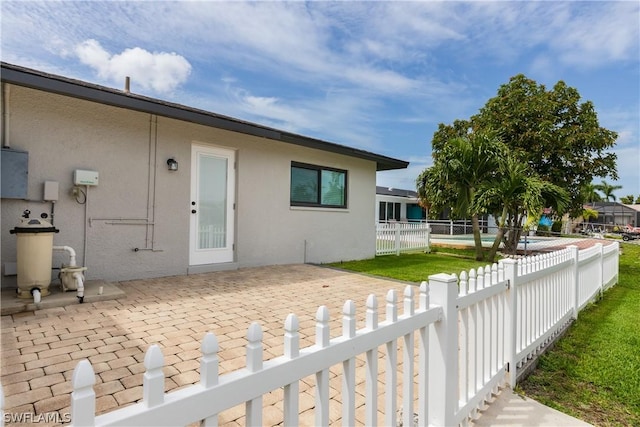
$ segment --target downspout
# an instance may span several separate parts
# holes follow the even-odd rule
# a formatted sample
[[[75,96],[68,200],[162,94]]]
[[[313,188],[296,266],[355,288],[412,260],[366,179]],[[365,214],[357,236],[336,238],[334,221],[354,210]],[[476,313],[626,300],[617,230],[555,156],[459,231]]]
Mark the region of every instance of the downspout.
[[[6,83],[2,83],[2,91],[3,95],[2,108],[2,148],[10,148],[9,135],[9,108],[10,90],[10,86]]]

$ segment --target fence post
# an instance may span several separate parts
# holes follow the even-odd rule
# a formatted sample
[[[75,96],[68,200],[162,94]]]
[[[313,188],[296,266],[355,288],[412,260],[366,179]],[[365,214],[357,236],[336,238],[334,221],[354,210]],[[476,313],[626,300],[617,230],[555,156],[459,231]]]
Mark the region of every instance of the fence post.
[[[429,335],[429,393],[428,408],[429,416],[428,425],[437,426],[449,426],[455,424],[454,420],[458,407],[458,316],[456,304],[458,292],[457,276],[441,273],[429,276],[429,283],[431,302],[436,305],[441,306],[443,311],[443,316],[441,320],[431,325],[432,331]]]
[[[400,254],[400,250],[401,246],[400,241],[400,223],[396,223],[394,224],[395,236],[395,247],[396,255],[399,256]]]
[[[506,298],[506,314],[507,318],[505,334],[505,341],[504,345],[505,357],[508,367],[508,380],[510,388],[514,389],[517,377],[517,315],[517,292],[516,288],[517,266],[517,261],[510,258],[499,261],[504,265],[504,278],[509,282]]]
[[[595,245],[598,249],[598,253],[599,261],[598,267],[599,271],[599,297],[601,298],[603,294],[604,280],[604,264],[603,249],[604,247],[602,243],[598,243]]]
[[[201,346],[202,356],[200,364],[200,373],[201,379],[200,384],[206,388],[211,388],[218,384],[219,378],[219,360],[218,356],[219,346],[217,338],[213,333],[209,332],[204,336]],[[217,414],[201,420],[201,427],[218,427],[218,418]]]
[[[299,425],[299,416],[298,412],[299,406],[299,382],[297,381],[284,387],[284,395],[283,412],[284,418],[283,425],[287,427]],[[299,322],[296,315],[290,313],[285,320],[284,349],[284,356],[289,359],[293,359],[299,357]]]
[[[578,314],[580,305],[579,296],[579,251],[578,247],[574,245],[571,245],[566,247],[569,251],[570,258],[574,261],[571,267],[571,293],[572,311],[574,320],[578,320]]]
[[[144,360],[144,365],[146,370],[143,376],[143,400],[148,408],[162,404],[164,400],[164,387],[165,379],[163,371],[164,359],[161,349],[157,344],[153,344],[146,352]]]
[[[257,372],[263,369],[263,343],[262,345],[263,334],[262,329],[259,323],[253,322],[250,326],[247,334],[248,342],[246,346],[246,369],[250,372]],[[246,425],[262,425],[262,405],[263,397],[261,396],[245,403]]]

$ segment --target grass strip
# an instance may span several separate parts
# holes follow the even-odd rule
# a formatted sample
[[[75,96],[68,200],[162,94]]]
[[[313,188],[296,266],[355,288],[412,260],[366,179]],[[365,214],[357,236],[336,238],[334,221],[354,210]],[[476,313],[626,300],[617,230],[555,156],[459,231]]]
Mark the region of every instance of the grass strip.
[[[429,275],[441,273],[455,274],[475,268],[487,266],[487,262],[478,262],[468,257],[469,253],[473,257],[473,251],[458,250],[454,252],[457,256],[452,256],[435,252],[429,253],[404,253],[398,256],[394,255],[379,256],[375,258],[366,260],[341,262],[329,264],[329,266],[378,276],[413,282],[427,281]]]
[[[620,258],[619,283],[604,294],[603,298],[579,313],[578,319],[555,347],[539,359],[538,368],[518,387],[519,391],[544,404],[598,426],[640,426],[640,245],[622,244],[623,253]]]

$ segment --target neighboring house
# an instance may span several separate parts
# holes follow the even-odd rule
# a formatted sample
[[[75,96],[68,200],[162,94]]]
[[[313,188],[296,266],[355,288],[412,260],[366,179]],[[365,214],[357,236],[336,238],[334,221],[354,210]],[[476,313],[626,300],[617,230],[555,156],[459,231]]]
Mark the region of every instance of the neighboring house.
[[[608,226],[625,226],[630,225],[634,227],[638,226],[640,223],[640,205],[628,205],[617,202],[594,202],[583,205],[584,207],[598,212],[598,217],[589,219],[588,223],[601,224]]]
[[[419,205],[417,191],[406,190],[376,186],[376,223],[383,222],[391,222],[395,221],[402,222],[418,222],[426,220],[426,210]]]
[[[629,205],[624,205],[636,211],[635,220],[635,222],[632,222],[626,225],[630,225],[633,227],[640,227],[640,204],[627,204]]]
[[[374,221],[375,183],[377,171],[407,168],[407,162],[377,154],[295,134],[180,105],[3,63],[1,76],[3,97],[2,202],[1,258],[4,274],[14,271],[16,259],[16,236],[9,233],[27,208],[35,218],[47,212],[60,232],[54,235],[54,244],[74,247],[80,265],[87,266],[86,279],[122,280],[177,275],[261,265],[310,262],[317,263],[374,257],[376,248]],[[54,267],[65,261],[65,253],[55,253]],[[16,276],[3,278],[2,286],[12,286]],[[85,185],[87,178],[98,185]]]

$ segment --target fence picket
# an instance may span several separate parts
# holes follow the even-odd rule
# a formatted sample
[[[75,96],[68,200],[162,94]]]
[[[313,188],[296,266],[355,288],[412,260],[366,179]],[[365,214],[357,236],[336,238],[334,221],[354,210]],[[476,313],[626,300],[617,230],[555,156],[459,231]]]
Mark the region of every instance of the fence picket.
[[[397,340],[393,339],[385,344],[386,352],[385,377],[385,415],[384,424],[392,427],[396,426],[397,400]],[[397,306],[397,295],[395,290],[389,290],[386,297],[386,323],[392,323],[396,322],[398,317]]]
[[[315,411],[315,425],[324,426],[329,424],[329,367],[321,370],[316,373],[316,393],[315,400],[316,404]],[[316,315],[316,346],[323,348],[329,346],[330,335],[329,320],[329,312],[327,306],[322,306],[318,308]]]
[[[355,358],[351,357],[343,362],[342,398],[342,424],[346,427],[355,425]],[[344,339],[350,339],[356,336],[356,319],[355,315],[356,311],[354,302],[348,299],[343,306],[343,331],[342,335]]]
[[[378,355],[378,349],[374,348],[366,352],[366,363],[365,368],[366,372],[365,381],[365,424],[370,426],[378,424],[377,419],[377,395]],[[366,327],[370,330],[374,330],[378,328],[378,306],[376,296],[372,294],[367,298],[366,305]]]
[[[419,357],[418,388],[418,423],[420,427],[424,427],[428,425],[429,421],[428,403],[429,389],[428,385],[429,381],[428,365],[429,343],[429,325],[423,325],[419,330],[418,337],[419,341],[418,345]],[[420,312],[426,312],[430,307],[430,300],[428,283],[424,280],[420,285],[419,308]]]
[[[93,426],[95,422],[95,405],[96,396],[93,388],[96,382],[93,368],[88,360],[84,359],[77,364],[73,372],[72,379],[72,383],[73,391],[71,395],[71,416],[75,426]]]
[[[284,400],[283,404],[284,426],[297,426],[299,422],[299,380],[284,386]],[[299,322],[297,316],[291,313],[287,317],[285,321],[284,350],[284,356],[289,359],[296,359],[299,355]]]
[[[403,415],[402,426],[413,426],[414,402],[413,384],[414,378],[414,333],[404,334],[403,341],[403,401],[402,405],[403,409]],[[403,316],[408,318],[414,316],[414,288],[410,285],[406,285],[404,292],[404,299]]]

